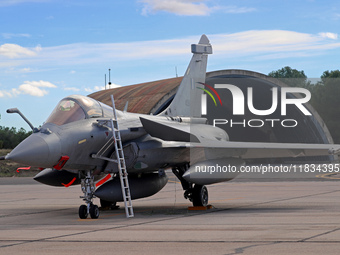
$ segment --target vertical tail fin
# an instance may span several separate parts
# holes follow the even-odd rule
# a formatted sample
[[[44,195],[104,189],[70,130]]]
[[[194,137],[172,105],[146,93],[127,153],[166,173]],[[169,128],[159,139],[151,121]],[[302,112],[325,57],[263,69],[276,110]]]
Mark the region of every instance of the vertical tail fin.
[[[201,117],[201,96],[203,92],[201,89],[197,89],[200,83],[205,83],[207,62],[208,54],[212,54],[212,48],[206,35],[202,35],[198,44],[192,44],[191,49],[193,56],[188,67],[179,87],[175,96],[173,100],[166,110],[159,115],[177,116],[194,117]]]

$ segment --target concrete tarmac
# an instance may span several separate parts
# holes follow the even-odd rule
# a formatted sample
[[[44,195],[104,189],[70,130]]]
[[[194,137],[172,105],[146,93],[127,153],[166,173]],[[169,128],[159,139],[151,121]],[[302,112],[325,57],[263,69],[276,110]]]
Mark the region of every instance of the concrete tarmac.
[[[339,254],[340,248],[340,186],[337,178],[316,178],[314,173],[314,179],[310,176],[306,181],[299,179],[295,181],[259,180],[240,178],[230,182],[208,186],[210,202],[214,207],[206,211],[187,211],[190,201],[184,200],[181,186],[173,177],[162,191],[151,197],[133,201],[135,217],[126,220],[123,204],[119,210],[102,211],[99,219],[94,220],[90,219],[82,220],[78,219],[78,206],[83,203],[79,197],[82,193],[79,186],[64,188],[51,187],[40,184],[26,178],[0,178],[0,254],[145,254],[300,254]],[[99,204],[98,198],[94,203]]]

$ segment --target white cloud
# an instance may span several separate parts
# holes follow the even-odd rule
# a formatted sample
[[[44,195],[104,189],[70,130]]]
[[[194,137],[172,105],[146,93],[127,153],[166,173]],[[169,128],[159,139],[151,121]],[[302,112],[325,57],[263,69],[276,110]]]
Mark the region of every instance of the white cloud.
[[[95,86],[92,88],[86,88],[84,89],[86,93],[87,92],[90,93],[103,90],[108,89],[117,88],[122,86],[120,85],[119,85],[111,83],[111,85],[107,85],[105,89],[105,86]]]
[[[107,85],[107,89],[109,89],[121,87],[121,85],[116,84],[112,83],[109,85]]]
[[[103,90],[106,88],[103,86],[95,86],[94,89],[94,91],[98,91]]]
[[[11,98],[17,96],[21,94],[32,95],[30,96],[40,97],[44,96],[48,94],[48,91],[45,89],[40,89],[43,88],[57,88],[57,86],[47,81],[43,81],[41,80],[39,81],[26,81],[17,88],[13,88],[12,90],[8,91],[4,90],[0,91],[0,98],[3,97],[9,97]]]
[[[30,68],[23,68],[19,70],[21,71],[19,72],[28,73],[32,72],[34,71]]]
[[[19,45],[15,44],[2,44],[4,45],[0,45],[0,55],[10,58],[30,57],[34,56],[38,55],[37,54],[41,49],[40,45],[32,49],[25,48]]]
[[[5,97],[12,98],[12,97],[17,95],[18,94],[17,89],[12,89],[11,91],[1,90],[0,93],[0,98]]]
[[[238,14],[252,12],[256,10],[255,8],[244,7],[230,6],[217,6],[219,5],[212,6],[208,6],[208,0],[140,0],[144,5],[142,11],[142,15],[147,15],[150,13],[155,13],[161,11],[163,11],[183,16],[207,16],[214,12],[218,11],[222,11],[225,13],[234,14]]]
[[[89,64],[111,62],[111,58],[117,61],[127,61],[141,59],[160,58],[166,56],[173,56],[188,53],[188,45],[197,40],[197,37],[187,39],[151,41],[124,43],[108,43],[98,44],[82,43],[63,45],[51,47],[44,47],[38,55],[17,63],[21,65],[23,64],[27,65],[33,61],[44,65],[44,67],[49,66],[53,66],[53,68],[57,68],[57,66],[69,66],[73,69],[76,65],[83,64]]]
[[[20,33],[22,34],[5,33],[2,33],[2,36],[6,39],[10,39],[16,37],[24,37],[28,38],[32,36],[29,34]]]
[[[89,93],[93,92],[93,89],[89,88],[85,88],[84,91]]]
[[[16,65],[13,63],[20,63],[22,62],[14,61],[16,62],[11,62],[12,64],[7,66],[7,69],[8,70],[3,71],[7,74],[13,74],[15,75],[20,74],[24,74],[40,72],[44,71],[44,69],[38,69],[27,67],[15,68],[14,66]],[[6,67],[5,65],[3,66],[0,63],[0,68],[2,67]],[[6,63],[10,63],[8,62],[3,62]]]
[[[129,62],[139,60],[164,60],[176,56],[188,56],[190,53],[190,44],[199,41],[199,35],[177,39],[129,42],[119,43],[98,43],[94,44],[86,43],[81,43],[64,45],[49,47],[45,47],[37,54],[31,53],[32,56],[28,56],[20,59],[11,59],[0,62],[0,68],[7,69],[20,70],[20,68],[12,68],[18,66],[22,68],[31,68],[25,70],[44,70],[69,67],[69,71],[80,65],[90,65],[107,63],[111,63],[112,58],[119,62]],[[318,52],[324,54],[326,50],[331,50],[340,48],[340,44],[335,33],[324,33],[312,34],[281,30],[252,30],[237,33],[208,35],[213,47],[214,54],[214,58],[227,59],[231,57],[242,57],[246,56],[249,60],[260,57],[275,58],[275,54],[279,54],[283,57],[302,56],[306,57],[314,55]]]
[[[41,3],[50,1],[48,0],[1,0],[0,3],[0,7],[2,7],[7,6],[20,4],[25,3]]]
[[[196,16],[205,16],[210,14],[211,10],[205,3],[204,4],[205,0],[142,0],[144,7],[142,11],[143,16],[149,14],[147,13],[152,13],[160,11],[164,11],[172,13],[179,15]]]
[[[18,89],[20,95],[21,94],[27,94],[32,96],[41,97],[48,94],[48,91],[40,88],[56,88],[57,86],[49,82],[40,80],[41,81],[25,81],[24,84],[20,85]]]
[[[25,81],[24,84],[30,84],[31,86],[38,87],[50,88],[54,88],[58,87],[50,82],[46,81],[39,80],[41,81]]]
[[[254,54],[263,54],[282,53],[304,53],[306,57],[311,54],[315,54],[315,50],[320,50],[340,48],[340,42],[333,43],[329,43],[326,37],[323,37],[318,34],[316,35],[291,31],[277,30],[254,30],[231,34],[214,35],[209,38],[213,43],[213,47],[217,56],[238,56]]]
[[[211,8],[214,10],[220,10],[226,13],[233,14],[239,14],[252,12],[256,11],[256,8],[249,7],[245,7],[229,6],[223,6],[221,7],[219,6]]]
[[[140,59],[154,59],[187,54],[190,52],[190,44],[198,41],[199,36],[191,36],[185,38],[169,40],[160,40],[136,42],[124,43],[102,44],[78,44],[44,48],[44,58],[49,60],[56,64],[62,60],[62,66],[67,62],[74,64],[83,63],[103,63],[104,59],[110,60],[112,58],[118,61],[128,61]],[[217,34],[208,36],[212,44],[214,52],[220,57],[237,56],[253,53],[292,52],[304,51],[314,54],[316,50],[340,48],[340,43],[335,40],[331,43],[328,39],[329,37],[323,37],[318,34],[299,33],[294,31],[276,30],[253,30],[236,33],[228,34]]]
[[[324,33],[319,33],[319,34],[321,37],[330,39],[337,40],[338,38],[338,34],[334,33],[326,32],[322,32]]]
[[[20,94],[27,94],[32,96],[41,97],[49,93],[45,90],[38,87],[36,87],[30,84],[25,83],[25,84],[20,85],[18,89],[20,92]]]

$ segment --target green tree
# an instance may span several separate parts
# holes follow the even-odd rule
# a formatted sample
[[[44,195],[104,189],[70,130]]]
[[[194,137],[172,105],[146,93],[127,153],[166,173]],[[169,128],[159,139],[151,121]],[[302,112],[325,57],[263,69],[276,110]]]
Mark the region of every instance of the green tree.
[[[340,105],[339,101],[340,91],[340,71],[338,70],[328,71],[330,70],[325,71],[321,76],[321,80],[315,84],[311,84],[304,72],[305,71],[299,71],[288,66],[286,66],[278,70],[270,72],[268,75],[271,77],[279,79],[284,83],[290,86],[295,87],[302,87],[306,88],[310,91],[312,95],[310,103],[319,114],[326,124],[332,136],[335,143],[340,143]]]
[[[321,77],[321,81],[313,86],[311,103],[313,107],[317,110],[320,115],[325,122],[332,136],[335,143],[340,143],[340,104],[339,100],[340,92],[340,70],[334,70],[332,71],[325,71]]]
[[[328,70],[324,72],[321,77],[322,81],[324,82],[325,79],[330,78],[340,78],[340,70],[336,70],[330,71]]]
[[[8,149],[12,149],[16,146],[23,140],[31,134],[33,132],[26,132],[26,130],[22,128],[17,131],[16,128],[12,127],[12,128],[0,126],[0,139],[2,146],[2,148]]]
[[[306,87],[310,86],[310,83],[307,78],[307,77],[302,69],[302,71],[298,71],[297,69],[292,69],[291,67],[287,66],[278,70],[270,72],[268,76],[279,79],[280,80],[284,83],[292,87]]]

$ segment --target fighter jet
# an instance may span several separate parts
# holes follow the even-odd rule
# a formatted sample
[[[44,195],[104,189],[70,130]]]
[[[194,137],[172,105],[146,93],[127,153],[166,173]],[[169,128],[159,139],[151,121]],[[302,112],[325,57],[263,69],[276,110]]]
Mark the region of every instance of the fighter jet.
[[[184,197],[192,202],[194,206],[206,206],[208,202],[208,192],[206,185],[231,180],[237,176],[239,168],[245,165],[248,159],[308,156],[336,154],[340,151],[340,145],[326,144],[259,143],[241,142],[230,142],[227,134],[223,129],[207,124],[207,119],[201,117],[201,101],[205,80],[208,54],[212,54],[212,47],[207,37],[203,34],[198,43],[190,46],[193,55],[173,101],[164,111],[157,115],[145,115],[116,110],[113,101],[111,107],[86,96],[72,95],[61,100],[41,128],[33,128],[33,133],[2,159],[7,159],[26,165],[38,167],[43,170],[36,175],[34,179],[45,184],[55,186],[67,186],[80,184],[85,203],[79,207],[79,217],[83,219],[89,215],[93,218],[99,218],[98,206],[93,204],[93,198],[98,197],[102,207],[113,206],[118,202],[150,196],[160,191],[166,184],[168,179],[164,170],[171,169],[181,183],[184,191]],[[220,171],[213,175],[199,169],[206,169],[212,166],[232,166],[235,171]],[[128,178],[128,185],[124,184],[119,178]],[[9,109],[8,112],[20,112],[16,109]]]

